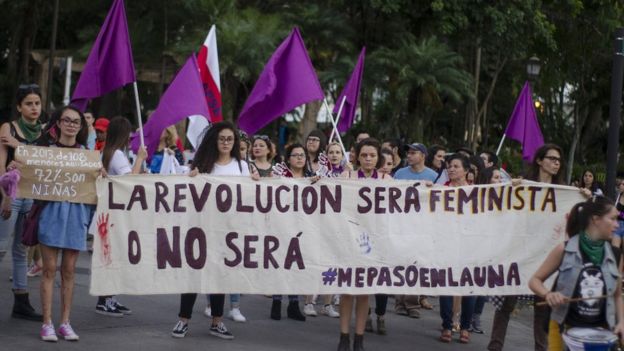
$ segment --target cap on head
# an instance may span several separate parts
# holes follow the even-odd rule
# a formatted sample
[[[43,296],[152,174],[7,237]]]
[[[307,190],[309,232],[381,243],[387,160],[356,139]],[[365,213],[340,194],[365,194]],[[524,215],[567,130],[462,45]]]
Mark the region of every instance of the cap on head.
[[[404,145],[404,149],[406,152],[410,150],[420,151],[421,152],[426,156],[427,154],[427,150],[426,146],[420,143],[411,143],[413,144],[408,144]]]

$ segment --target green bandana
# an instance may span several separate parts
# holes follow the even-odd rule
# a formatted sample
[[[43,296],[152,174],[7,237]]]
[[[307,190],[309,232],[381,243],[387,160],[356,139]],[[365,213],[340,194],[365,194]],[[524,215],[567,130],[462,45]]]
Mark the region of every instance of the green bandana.
[[[16,121],[25,138],[30,143],[36,140],[41,134],[42,126],[39,120],[34,124],[31,124],[26,122],[22,116]]]
[[[586,254],[590,261],[595,265],[601,265],[605,254],[604,249],[604,241],[601,240],[595,241],[590,238],[586,232],[580,232],[580,238],[579,242],[580,244],[580,248],[584,254]]]

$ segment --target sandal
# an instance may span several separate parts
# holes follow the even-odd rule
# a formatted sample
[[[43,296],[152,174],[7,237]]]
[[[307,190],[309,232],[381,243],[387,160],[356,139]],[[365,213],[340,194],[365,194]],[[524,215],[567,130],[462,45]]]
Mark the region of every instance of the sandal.
[[[419,303],[422,308],[428,310],[432,310],[433,308],[433,307],[429,301],[428,302],[427,298],[423,298],[421,299],[420,299]]]
[[[445,329],[444,330],[443,329],[439,338],[440,341],[446,343],[450,343],[452,339],[452,334],[451,330]]]
[[[461,330],[460,333],[460,340],[459,338],[460,343],[466,344],[470,342],[470,332],[467,330]]]

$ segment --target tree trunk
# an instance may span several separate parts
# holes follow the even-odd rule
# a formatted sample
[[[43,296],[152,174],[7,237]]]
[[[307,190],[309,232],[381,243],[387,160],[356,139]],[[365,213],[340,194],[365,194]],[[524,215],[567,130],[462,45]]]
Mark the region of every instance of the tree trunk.
[[[302,120],[300,121],[298,129],[298,140],[302,140],[313,130],[317,128],[317,120],[318,114],[322,106],[322,101],[314,101],[306,104],[305,109]]]
[[[576,151],[581,135],[581,131],[587,119],[588,112],[588,108],[584,107],[582,112],[580,112],[577,104],[574,110],[574,132],[573,137],[568,154],[567,166],[566,173],[566,180],[567,184],[571,183],[574,162]]]

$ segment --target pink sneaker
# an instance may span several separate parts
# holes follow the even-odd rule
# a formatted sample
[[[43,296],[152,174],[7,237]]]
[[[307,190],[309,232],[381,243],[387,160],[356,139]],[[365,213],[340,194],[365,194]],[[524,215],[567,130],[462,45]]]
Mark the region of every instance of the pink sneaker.
[[[40,336],[43,341],[53,342],[57,342],[58,338],[55,332],[53,324],[43,324],[41,328],[40,335]]]
[[[64,323],[60,325],[58,332],[65,340],[70,341],[77,341],[79,340],[79,336],[75,333],[71,326],[68,321],[68,323]]]
[[[28,270],[27,275],[29,277],[33,277],[40,276],[42,273],[42,267],[41,267],[35,263],[36,264],[31,265],[30,269]]]

